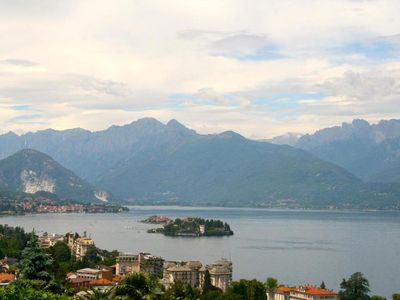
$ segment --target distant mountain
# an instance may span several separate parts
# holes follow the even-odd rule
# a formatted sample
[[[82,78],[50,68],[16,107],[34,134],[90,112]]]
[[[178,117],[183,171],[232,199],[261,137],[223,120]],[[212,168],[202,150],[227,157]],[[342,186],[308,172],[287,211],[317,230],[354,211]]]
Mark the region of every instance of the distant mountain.
[[[400,183],[400,120],[395,120],[381,121],[376,124],[370,124],[366,121],[362,120],[354,120],[351,124],[343,123],[342,126],[337,126],[320,130],[314,134],[301,137],[296,145],[296,147],[306,150],[316,155],[322,159],[336,164],[348,170],[357,176],[367,181],[388,182],[395,182]]]
[[[90,184],[76,176],[73,172],[66,169],[47,155],[32,149],[25,149],[19,151],[13,155],[0,161],[0,190],[10,191],[11,193],[22,192],[32,194],[45,192],[57,195],[61,199],[65,199],[86,202],[92,202],[107,201],[110,197],[106,192],[96,189]]]
[[[287,146],[249,140],[232,131],[210,135],[200,135],[174,120],[164,124],[154,119],[147,118],[122,126],[113,126],[103,131],[93,132],[81,129],[75,129],[62,131],[46,130],[20,136],[9,133],[0,137],[0,153],[4,155],[21,147],[29,147],[45,152],[67,167],[97,186],[110,191],[118,197],[142,203],[172,203],[196,205],[307,207],[392,208],[399,208],[399,200],[397,186],[376,185],[367,185],[346,170],[331,163],[326,162],[303,150]]]
[[[269,142],[274,144],[283,145],[295,146],[299,140],[299,139],[304,135],[300,133],[296,133],[290,132],[283,135],[277,136],[273,138],[265,140],[263,141]]]
[[[38,150],[49,155],[64,166],[73,171],[79,176],[90,181],[94,181],[99,176],[130,155],[132,147],[136,146],[139,147],[143,143],[153,143],[155,144],[167,139],[172,143],[178,143],[183,138],[195,134],[195,132],[186,128],[175,120],[172,120],[166,125],[152,118],[144,118],[126,125],[120,126],[112,126],[106,130],[94,132],[78,128],[60,131],[49,129],[40,131],[33,133],[29,133],[19,136],[11,132],[0,136],[0,158],[4,158],[14,153],[19,150],[27,148]]]

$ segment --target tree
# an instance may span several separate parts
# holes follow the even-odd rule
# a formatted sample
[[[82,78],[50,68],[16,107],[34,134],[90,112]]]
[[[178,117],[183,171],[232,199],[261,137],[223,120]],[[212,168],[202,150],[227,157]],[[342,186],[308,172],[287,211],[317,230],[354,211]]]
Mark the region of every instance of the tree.
[[[395,300],[400,300],[400,293],[396,293],[392,295],[392,299]]]
[[[341,289],[342,289],[339,293],[341,300],[369,300],[370,298],[368,294],[370,292],[369,285],[369,281],[365,278],[363,274],[359,272],[355,272],[357,273],[352,274],[348,280],[343,279],[340,285]]]
[[[86,259],[90,262],[96,262],[98,259],[98,252],[97,248],[93,245],[90,245],[87,249],[85,256],[85,260]]]
[[[161,299],[166,300],[194,300],[199,299],[200,293],[198,290],[194,289],[189,285],[183,285],[180,281],[173,283],[166,291],[162,296]]]
[[[326,289],[326,286],[324,281],[322,281],[320,287],[322,289]]]
[[[84,295],[82,295],[82,299],[89,300],[105,300],[112,299],[112,296],[113,288],[102,290],[94,288],[92,288],[84,292]]]
[[[51,250],[54,260],[58,262],[67,262],[71,260],[71,253],[70,249],[66,243],[58,241],[55,244],[52,248]]]
[[[263,284],[255,279],[251,280],[247,280],[243,279],[238,282],[233,282],[229,289],[227,290],[229,291],[227,292],[240,297],[240,299],[247,300],[266,300],[266,290],[264,284]]]
[[[270,291],[278,287],[278,281],[277,279],[272,277],[268,277],[266,281],[265,286],[268,291]]]
[[[30,240],[28,243],[27,247],[23,250],[21,255],[22,259],[20,265],[20,279],[37,280],[42,280],[48,282],[53,278],[49,272],[51,269],[53,262],[51,256],[43,251],[39,246],[37,237],[34,232],[32,232]]]
[[[381,296],[377,295],[372,296],[370,299],[373,300],[387,300],[386,297]]]
[[[157,293],[157,283],[146,273],[131,273],[127,275],[114,290],[114,299],[119,299],[123,298],[139,300],[143,300],[148,299],[154,297]]]
[[[205,294],[209,291],[214,290],[212,285],[211,280],[210,274],[208,270],[206,270],[204,274],[204,280],[202,288],[202,293]]]

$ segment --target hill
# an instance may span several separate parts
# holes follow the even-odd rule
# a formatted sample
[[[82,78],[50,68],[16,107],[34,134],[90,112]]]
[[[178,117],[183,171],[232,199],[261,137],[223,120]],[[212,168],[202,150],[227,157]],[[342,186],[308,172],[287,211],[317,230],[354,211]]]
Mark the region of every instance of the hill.
[[[49,156],[35,150],[29,149],[25,149],[19,151],[13,155],[0,161],[0,189],[14,193],[18,193],[39,194],[44,192],[57,195],[61,199],[65,199],[79,201],[83,202],[108,201],[109,195],[105,192],[97,189],[92,185],[81,179],[71,171],[66,169]]]

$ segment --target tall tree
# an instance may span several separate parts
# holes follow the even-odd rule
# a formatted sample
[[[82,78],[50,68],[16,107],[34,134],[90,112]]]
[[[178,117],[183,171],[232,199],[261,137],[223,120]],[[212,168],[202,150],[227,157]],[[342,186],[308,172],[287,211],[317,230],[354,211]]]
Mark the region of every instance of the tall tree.
[[[240,297],[240,299],[247,300],[266,300],[266,289],[263,283],[260,282],[254,279],[252,280],[247,280],[243,279],[237,282],[233,282],[229,289],[228,288],[228,292]]]
[[[370,298],[368,294],[370,291],[369,286],[369,282],[364,276],[361,272],[357,272],[352,274],[348,280],[344,279],[340,285],[341,289],[342,289],[339,293],[341,300],[369,300]]]
[[[114,299],[126,299],[145,300],[154,298],[157,293],[157,283],[146,273],[131,273],[127,275],[114,290]]]
[[[22,252],[21,257],[22,259],[20,263],[20,279],[37,280],[49,281],[52,279],[52,275],[50,273],[53,261],[50,254],[45,253],[39,246],[37,236],[32,231],[30,240],[25,248]]]
[[[278,281],[277,279],[272,277],[268,277],[265,284],[267,290],[269,291],[274,289],[278,287]]]
[[[211,279],[210,274],[208,270],[206,270],[204,274],[204,280],[202,288],[202,293],[204,294],[208,292],[209,291],[213,290],[213,286],[211,282]]]
[[[396,293],[392,295],[392,299],[395,300],[400,300],[400,293]]]
[[[324,281],[322,281],[320,287],[322,289],[326,289],[326,286]]]
[[[375,295],[371,297],[370,300],[387,300],[386,297],[381,296],[377,295]]]

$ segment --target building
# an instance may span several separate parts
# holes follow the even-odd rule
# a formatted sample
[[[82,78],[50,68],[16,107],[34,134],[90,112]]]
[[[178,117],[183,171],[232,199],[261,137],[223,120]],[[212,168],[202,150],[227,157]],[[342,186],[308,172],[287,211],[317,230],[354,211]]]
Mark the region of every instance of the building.
[[[113,273],[111,268],[109,267],[101,267],[97,268],[87,268],[81,269],[76,271],[75,276],[76,274],[76,278],[81,279],[95,280],[100,279],[106,279],[111,281],[113,277]],[[72,279],[73,277],[73,273],[68,273],[67,276]]]
[[[210,265],[205,266],[200,269],[200,286],[203,286],[205,274],[207,270],[210,274],[211,284],[216,287],[217,287],[223,291],[226,291],[229,286],[231,285],[232,281],[233,266],[231,261],[225,259],[221,259]]]
[[[121,254],[117,257],[116,262],[116,275],[125,275],[132,272],[144,272],[149,274],[155,277],[162,277],[163,271],[163,265],[164,261],[161,257],[152,255],[149,253],[139,253],[138,255],[134,254]]]
[[[84,279],[93,280],[100,279],[102,278],[102,274],[101,270],[90,268],[85,268],[83,269],[77,270],[76,273],[78,279]]]
[[[89,282],[90,287],[100,290],[104,291],[113,287],[116,286],[116,283],[110,280],[106,279],[95,279],[97,280],[93,280]]]
[[[159,278],[163,277],[163,269],[164,259],[158,256],[151,255],[150,253],[139,253],[138,259],[139,267],[139,272],[144,272],[149,274],[154,277]]]
[[[54,234],[49,235],[46,231],[42,236],[40,236],[38,241],[40,247],[45,249],[53,246],[58,242],[63,242],[64,240],[64,236],[60,235]]]
[[[90,247],[94,247],[95,245],[94,241],[90,238],[86,236],[86,232],[83,233],[85,234],[81,237],[77,234],[73,234],[71,233],[67,234],[67,241],[68,245],[71,250],[71,251],[76,258],[80,260],[85,256],[87,252]]]
[[[4,287],[8,285],[15,280],[15,276],[14,274],[6,273],[0,273],[0,288]]]
[[[131,254],[123,254],[121,253],[116,259],[116,275],[125,275],[132,272],[138,272],[139,270],[139,255]]]
[[[206,230],[205,229],[205,225],[199,225],[199,231],[200,235],[205,235]]]
[[[164,274],[162,282],[166,287],[170,286],[172,283],[179,282],[195,287],[201,288],[203,286],[205,274],[208,271],[210,275],[211,284],[219,288],[224,291],[229,287],[232,281],[232,262],[225,259],[222,259],[211,265],[203,266],[201,262],[197,261],[190,261],[185,263],[167,262],[164,265]]]
[[[18,262],[18,260],[13,258],[4,257],[4,258],[0,260],[0,273],[8,273],[11,269],[15,268]]]
[[[316,286],[306,285],[307,286],[291,287],[281,286],[277,288],[268,294],[268,300],[339,300],[339,294],[331,290],[321,288]]]
[[[165,265],[163,280],[163,284],[167,287],[174,283],[179,282],[185,285],[189,285],[192,287],[199,287],[199,270],[191,267],[187,262],[183,264],[170,262]]]

